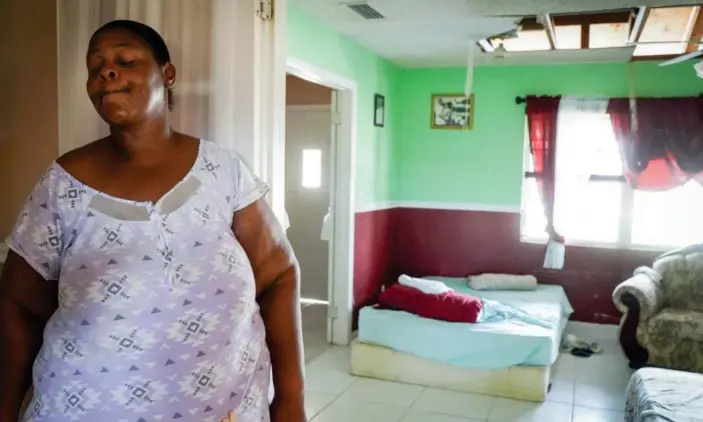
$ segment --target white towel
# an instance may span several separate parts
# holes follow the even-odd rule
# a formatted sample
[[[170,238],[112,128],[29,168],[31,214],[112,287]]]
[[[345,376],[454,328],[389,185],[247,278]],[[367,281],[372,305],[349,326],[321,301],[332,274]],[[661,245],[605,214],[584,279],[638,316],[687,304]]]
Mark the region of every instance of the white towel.
[[[453,290],[441,282],[433,280],[415,278],[405,275],[401,275],[398,280],[400,284],[417,289],[427,294],[440,294],[448,292],[453,291]]]

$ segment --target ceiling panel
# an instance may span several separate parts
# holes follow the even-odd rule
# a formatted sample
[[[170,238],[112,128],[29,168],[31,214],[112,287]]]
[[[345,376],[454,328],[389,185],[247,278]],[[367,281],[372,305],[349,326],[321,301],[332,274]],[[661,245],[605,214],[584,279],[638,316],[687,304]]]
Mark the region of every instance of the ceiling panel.
[[[634,47],[624,47],[620,48],[607,48],[592,50],[557,50],[530,52],[515,52],[505,53],[501,55],[495,53],[483,55],[484,59],[480,60],[477,64],[482,65],[516,65],[539,64],[558,64],[580,62],[601,62],[628,61],[632,54]]]
[[[611,10],[648,5],[664,6],[680,4],[680,0],[675,1],[667,0],[536,0],[532,1],[518,0],[369,0],[365,2],[384,15],[384,19],[366,20],[345,6],[345,0],[288,0],[293,4],[322,22],[398,65],[412,67],[465,66],[468,49],[475,41],[514,29],[519,17],[506,15],[532,15],[548,12],[553,14],[577,12]],[[565,50],[541,52],[513,53],[502,59],[489,55],[477,54],[477,64],[507,64],[560,63],[583,61],[626,61],[630,59],[633,48],[603,48],[596,51]],[[624,32],[611,30],[611,34],[604,34],[600,48],[614,45],[616,37],[619,43]],[[581,36],[574,30],[567,44],[559,47],[574,49]],[[351,0],[346,3],[359,3],[359,0]],[[503,17],[486,17],[497,14]]]
[[[685,53],[688,45],[682,41],[687,41],[690,33],[690,18],[692,15],[693,7],[673,7],[669,8],[652,9],[646,21],[641,35],[639,39],[640,43],[635,50],[635,56],[641,56],[672,55]]]
[[[417,34],[418,36],[450,38],[457,37],[462,37],[467,40],[472,39],[477,40],[514,29],[516,25],[514,19],[483,18],[459,18],[453,17],[441,20],[407,21],[377,20],[368,20],[349,22],[341,22],[336,25],[336,30],[349,35],[359,35],[372,34],[379,37],[391,36],[401,34]]]
[[[592,24],[590,27],[589,48],[600,48],[619,47],[627,44],[630,30],[629,25],[625,24],[607,24]]]
[[[581,36],[582,34],[580,25],[568,25],[566,26],[555,26],[556,42],[556,49],[581,49]]]
[[[683,4],[683,0],[533,0],[529,1],[523,0],[369,0],[365,2],[380,12],[388,18],[413,20],[463,16],[467,17],[486,16],[525,15],[545,13],[563,13],[610,10],[646,6],[674,6]],[[347,20],[354,19],[354,13],[343,5],[350,3],[360,3],[360,0],[290,0],[291,2],[319,15],[335,20]]]
[[[621,9],[644,6],[673,6],[682,4],[682,0],[534,0],[530,1],[520,0],[467,0],[469,14],[482,15],[511,14],[519,14],[524,15],[546,13],[551,13],[556,14],[563,13],[610,10]],[[444,0],[432,0],[440,3]]]

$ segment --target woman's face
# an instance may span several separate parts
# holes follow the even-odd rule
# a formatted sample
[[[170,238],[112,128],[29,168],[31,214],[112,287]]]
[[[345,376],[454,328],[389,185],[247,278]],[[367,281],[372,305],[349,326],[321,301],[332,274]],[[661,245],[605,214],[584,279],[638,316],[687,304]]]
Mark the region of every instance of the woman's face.
[[[146,120],[163,116],[167,111],[167,86],[173,83],[176,71],[170,63],[162,67],[158,65],[151,51],[140,37],[126,30],[120,29],[108,29],[98,34],[92,39],[87,56],[88,79],[86,85],[88,95],[99,115],[110,125],[123,126],[132,125]]]

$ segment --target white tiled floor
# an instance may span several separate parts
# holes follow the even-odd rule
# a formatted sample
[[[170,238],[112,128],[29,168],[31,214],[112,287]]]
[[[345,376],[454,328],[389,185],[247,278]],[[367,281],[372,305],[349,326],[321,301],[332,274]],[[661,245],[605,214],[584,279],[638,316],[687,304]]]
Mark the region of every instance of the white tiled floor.
[[[588,358],[577,358],[567,354],[561,354],[554,369],[552,388],[545,403],[539,404],[472,394],[468,394],[349,376],[349,352],[348,348],[332,347],[307,364],[306,391],[306,406],[308,418],[313,422],[474,422],[623,422],[624,393],[631,371],[614,340],[602,340],[606,353]]]
[[[305,355],[305,361],[308,363],[324,353],[329,347],[327,340],[327,305],[314,305],[302,306],[301,312],[302,320]]]

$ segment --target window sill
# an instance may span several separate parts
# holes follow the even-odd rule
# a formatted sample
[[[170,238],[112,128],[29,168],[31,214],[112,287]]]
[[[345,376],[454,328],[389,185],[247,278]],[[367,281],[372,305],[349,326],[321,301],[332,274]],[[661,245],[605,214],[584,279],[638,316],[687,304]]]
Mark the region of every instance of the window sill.
[[[664,253],[676,249],[676,247],[655,246],[643,245],[623,245],[611,243],[605,243],[582,241],[567,241],[566,246],[580,247],[585,248],[607,249],[616,250],[625,250]],[[522,243],[546,245],[547,243],[547,239],[534,237],[521,236],[520,241]]]

